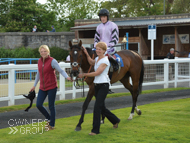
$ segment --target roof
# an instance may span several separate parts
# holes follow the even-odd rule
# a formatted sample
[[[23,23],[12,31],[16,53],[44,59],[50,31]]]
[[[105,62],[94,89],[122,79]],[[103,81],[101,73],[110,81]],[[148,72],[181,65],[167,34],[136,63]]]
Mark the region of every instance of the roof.
[[[142,19],[134,20],[114,21],[112,21],[118,25],[119,29],[123,29],[136,28],[147,28],[148,25],[152,24],[157,26],[157,27],[174,26],[181,25],[179,26],[186,25],[190,25],[190,18],[176,18],[172,19]],[[85,30],[95,30],[96,28],[100,23],[96,23],[96,24],[85,25],[81,26],[72,27],[71,30],[80,30],[78,31]]]

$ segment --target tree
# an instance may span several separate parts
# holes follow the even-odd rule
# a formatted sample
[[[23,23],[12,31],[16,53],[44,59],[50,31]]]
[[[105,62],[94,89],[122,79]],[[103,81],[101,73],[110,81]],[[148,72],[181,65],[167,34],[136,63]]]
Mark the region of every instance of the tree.
[[[173,4],[172,11],[171,9],[172,13],[176,14],[181,13],[190,13],[190,9],[189,4],[190,6],[190,0],[175,0]]]
[[[22,0],[13,0],[13,2],[8,4],[9,9],[4,15],[4,19],[2,23],[2,25],[4,28],[6,32],[31,32],[35,24],[38,28],[38,31],[43,31],[48,30],[46,29],[50,27],[52,26],[50,25],[56,21],[56,14],[52,11],[47,11],[44,6],[39,3],[36,3],[36,0],[26,0],[28,1]]]
[[[94,13],[96,13],[98,8],[98,4],[96,1],[92,0],[47,0],[47,5],[49,9],[49,10],[53,10],[57,14],[58,18],[58,22],[60,23],[60,26],[65,25],[65,26],[68,32],[69,30],[71,29],[69,28],[74,26],[74,21],[77,19],[90,19],[93,17]]]
[[[101,7],[103,8],[107,8],[110,12],[110,16],[113,17],[119,18],[122,17],[136,17],[140,16],[155,15],[161,15],[163,11],[163,0],[112,0],[110,1],[106,1],[101,3]]]
[[[0,3],[0,26],[3,25],[7,24],[6,23],[5,21],[7,21],[5,19],[7,18],[5,18],[7,13],[9,10],[9,6],[11,2],[10,0],[1,0]]]
[[[110,17],[114,17],[118,18],[123,17],[137,17],[142,16],[159,15],[163,15],[164,13],[163,14],[164,8],[163,10],[164,5],[164,1],[162,0],[109,0],[111,1],[106,1],[101,3],[101,8],[106,8],[108,9],[110,13]],[[165,0],[165,14],[171,14],[188,13],[190,12],[189,3],[190,5],[190,0]]]
[[[142,16],[157,15],[162,15],[163,13],[163,0],[129,0],[129,2],[130,12],[132,16]]]
[[[129,8],[128,1],[130,0],[113,0],[109,1],[101,2],[101,8],[105,8],[108,9],[109,13],[110,13],[110,17],[113,18],[129,17],[130,16],[129,13]]]

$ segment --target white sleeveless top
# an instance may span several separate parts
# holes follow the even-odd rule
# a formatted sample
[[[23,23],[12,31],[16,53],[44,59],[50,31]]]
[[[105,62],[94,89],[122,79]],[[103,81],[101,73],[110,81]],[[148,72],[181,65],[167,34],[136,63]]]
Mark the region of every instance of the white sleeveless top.
[[[110,65],[110,63],[107,56],[105,56],[105,57],[101,59],[97,62],[98,58],[97,56],[95,59],[95,63],[94,68],[95,72],[102,63],[103,63],[107,65],[107,66],[101,74],[97,76],[95,76],[94,83],[98,83],[96,84],[101,83],[110,83],[110,80],[108,74],[109,69]]]

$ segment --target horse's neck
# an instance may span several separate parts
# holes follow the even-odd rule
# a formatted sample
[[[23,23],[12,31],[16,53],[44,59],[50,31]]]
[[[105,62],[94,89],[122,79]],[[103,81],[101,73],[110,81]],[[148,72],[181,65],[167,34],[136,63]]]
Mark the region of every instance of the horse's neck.
[[[91,66],[88,61],[86,56],[84,56],[85,54],[84,52],[83,56],[83,60],[81,66],[81,67],[84,73],[85,71],[85,73],[88,72],[89,72],[90,66]],[[95,59],[96,55],[97,56],[94,52],[93,54],[89,54],[92,59]],[[91,71],[93,69],[93,65],[92,67]]]

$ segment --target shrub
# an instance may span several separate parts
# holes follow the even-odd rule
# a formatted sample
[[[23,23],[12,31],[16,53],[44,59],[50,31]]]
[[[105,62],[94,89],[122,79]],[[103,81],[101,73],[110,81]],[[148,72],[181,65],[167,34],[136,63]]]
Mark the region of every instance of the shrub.
[[[14,49],[14,55],[13,53],[14,57],[15,58],[35,58],[33,52],[34,51],[30,48],[21,47],[19,48]]]
[[[0,58],[9,58],[13,57],[13,53],[11,49],[6,49],[3,47],[1,47],[0,50]]]
[[[35,58],[40,58],[40,54],[38,50],[38,48],[34,48],[36,49],[33,49],[33,53]]]
[[[69,52],[70,51],[66,50],[56,47],[51,47],[50,49],[50,53],[51,57],[52,57],[59,61],[65,61],[67,56],[68,56]]]
[[[0,49],[0,58],[40,58],[40,55],[38,51],[38,48],[34,48],[36,49],[22,47],[14,49],[6,49],[3,47],[1,48]],[[59,61],[65,61],[66,58],[69,53],[69,51],[56,47],[51,47],[50,50],[50,55],[54,58]]]

